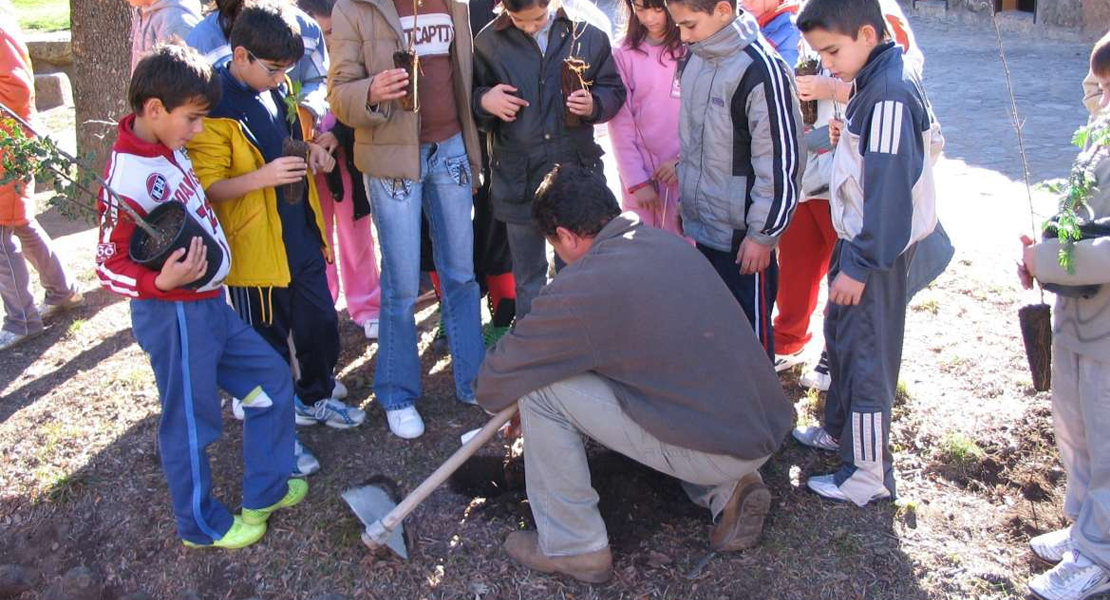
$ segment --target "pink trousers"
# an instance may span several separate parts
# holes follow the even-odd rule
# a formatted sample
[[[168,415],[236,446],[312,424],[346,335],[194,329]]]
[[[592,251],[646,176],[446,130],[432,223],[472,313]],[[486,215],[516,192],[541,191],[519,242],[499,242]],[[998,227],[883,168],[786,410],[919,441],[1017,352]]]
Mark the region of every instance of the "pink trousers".
[[[344,200],[339,202],[332,199],[328,189],[325,175],[321,173],[316,174],[316,180],[324,222],[327,230],[324,234],[332,244],[337,260],[327,266],[327,278],[333,302],[337,302],[340,289],[340,278],[349,316],[360,327],[367,321],[379,319],[380,301],[379,268],[375,252],[371,218],[367,216],[356,221],[353,217],[353,203],[351,199],[351,178],[340,159],[336,167],[343,169]]]

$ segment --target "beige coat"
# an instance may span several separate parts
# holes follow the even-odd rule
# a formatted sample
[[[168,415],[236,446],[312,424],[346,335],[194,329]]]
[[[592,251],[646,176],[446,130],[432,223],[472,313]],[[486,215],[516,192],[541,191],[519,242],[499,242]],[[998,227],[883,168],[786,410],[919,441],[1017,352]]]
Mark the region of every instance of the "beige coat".
[[[332,26],[331,64],[329,74],[329,100],[331,109],[338,119],[355,130],[354,160],[358,169],[366,175],[378,178],[417,180],[421,178],[419,152],[419,113],[401,111],[395,100],[383,103],[373,111],[366,105],[373,75],[393,68],[393,52],[403,49],[403,34],[399,17],[392,0],[339,0],[333,9]],[[458,117],[472,172],[481,173],[479,142],[471,104],[473,43],[467,3],[457,0],[446,0],[456,32],[451,57],[456,105],[460,112]],[[443,93],[439,90],[424,89],[422,93]]]

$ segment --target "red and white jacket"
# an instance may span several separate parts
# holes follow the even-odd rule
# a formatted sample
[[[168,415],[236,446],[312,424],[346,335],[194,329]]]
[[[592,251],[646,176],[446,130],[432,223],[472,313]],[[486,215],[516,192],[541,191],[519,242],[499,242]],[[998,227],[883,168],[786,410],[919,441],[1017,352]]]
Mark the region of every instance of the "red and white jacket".
[[[129,243],[137,227],[124,212],[106,202],[107,194],[102,189],[97,207],[101,216],[99,241],[96,254],[97,274],[103,286],[110,291],[130,298],[191,301],[218,297],[230,267],[231,254],[223,231],[184,150],[173,151],[161,144],[146,142],[133,133],[134,115],[129,115],[119,122],[118,133],[106,170],[105,180],[131,207],[144,216],[163,202],[182,202],[224,249],[223,257],[208,256],[208,260],[220,259],[222,264],[210,282],[198,289],[179,288],[168,291],[159,290],[154,283],[158,272],[134,262],[129,255]]]

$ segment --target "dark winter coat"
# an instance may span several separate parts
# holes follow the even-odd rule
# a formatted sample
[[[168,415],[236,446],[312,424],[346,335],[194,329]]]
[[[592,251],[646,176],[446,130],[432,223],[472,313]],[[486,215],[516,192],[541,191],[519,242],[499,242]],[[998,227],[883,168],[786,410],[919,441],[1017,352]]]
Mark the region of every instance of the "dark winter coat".
[[[543,177],[558,163],[576,163],[602,175],[602,149],[595,143],[593,125],[606,122],[615,116],[625,100],[626,92],[612,57],[609,39],[605,33],[581,20],[573,21],[562,8],[554,14],[546,56],[542,55],[538,45],[532,37],[513,26],[509,14],[503,13],[479,33],[475,40],[473,105],[479,129],[488,132],[492,175],[491,195],[495,218],[511,223],[530,224],[532,197]],[[573,54],[590,64],[584,79],[590,81],[595,107],[594,115],[576,127],[566,127],[566,106],[561,89],[561,68],[564,59]],[[495,86],[503,83],[512,85],[530,105],[521,109],[514,122],[506,123],[481,108],[481,97]]]

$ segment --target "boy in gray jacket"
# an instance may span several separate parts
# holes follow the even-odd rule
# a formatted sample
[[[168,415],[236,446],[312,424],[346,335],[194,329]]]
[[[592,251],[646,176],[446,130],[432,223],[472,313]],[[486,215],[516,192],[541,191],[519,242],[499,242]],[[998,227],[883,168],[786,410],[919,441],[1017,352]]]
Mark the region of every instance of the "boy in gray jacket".
[[[896,491],[889,441],[890,416],[900,369],[908,291],[908,270],[918,243],[936,228],[935,194],[932,167],[943,146],[940,130],[914,69],[904,64],[901,49],[886,37],[883,16],[877,0],[811,0],[798,19],[799,29],[833,75],[854,85],[843,122],[829,121],[836,142],[830,188],[830,212],[838,240],[830,266],[829,308],[824,326],[831,379],[828,401],[842,410],[826,412],[826,431],[838,441],[842,466],[833,474],[810,477],[807,485],[820,496],[864,506],[870,501],[893,497]]]
[[[768,356],[774,358],[771,316],[777,289],[778,268],[774,250],[780,236],[785,232],[797,205],[805,159],[800,110],[790,68],[761,36],[757,22],[747,13],[736,14],[735,0],[668,0],[667,7],[679,28],[682,41],[690,44],[690,56],[679,77],[682,94],[680,123],[681,155],[678,169],[683,227],[728,286],[746,314]]]
[[[1035,537],[1029,542],[1035,554],[1056,566],[1030,580],[1029,587],[1039,598],[1077,600],[1110,590],[1110,469],[1110,441],[1105,434],[1110,427],[1110,272],[1110,237],[1097,237],[1076,242],[1071,251],[1073,272],[1060,266],[1061,243],[1055,238],[1036,243],[1023,235],[1024,254],[1017,270],[1024,286],[1031,289],[1033,281],[1061,286],[1094,286],[1072,296],[1067,288],[1059,289],[1054,309],[1052,360],[1052,403],[1056,437],[1067,478],[1064,512],[1074,525]],[[1084,222],[1110,220],[1110,148],[1096,141],[1110,131],[1110,115],[1103,109],[1110,99],[1110,33],[1097,43],[1091,56],[1091,71],[1102,93],[1087,96],[1084,104],[1096,109],[1089,126],[1089,144],[1081,153],[1076,164],[1091,170],[1097,190],[1076,212]]]

